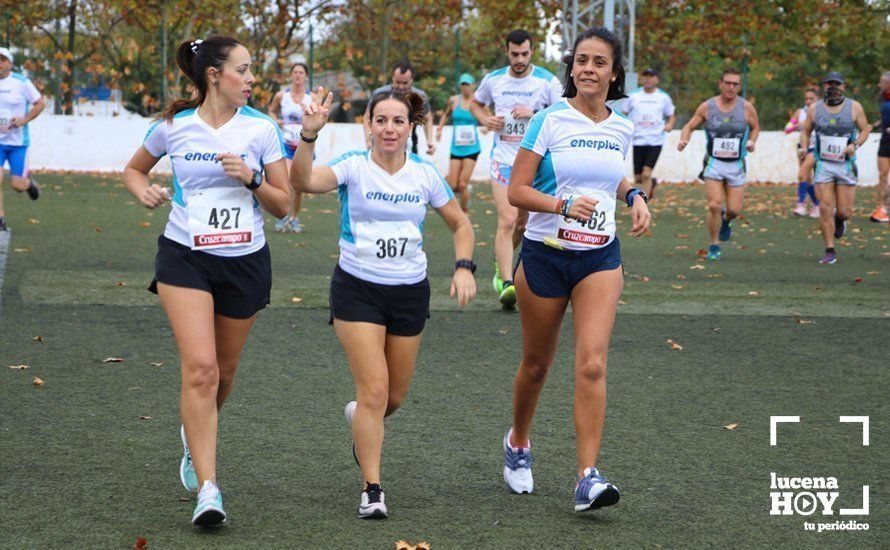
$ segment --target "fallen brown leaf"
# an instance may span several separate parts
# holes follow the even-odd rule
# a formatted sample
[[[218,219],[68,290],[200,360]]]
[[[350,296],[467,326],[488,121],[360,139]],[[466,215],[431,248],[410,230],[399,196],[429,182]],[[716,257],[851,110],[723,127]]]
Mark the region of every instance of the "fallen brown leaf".
[[[854,280],[854,282],[859,283],[863,281],[862,277],[856,277]]]
[[[694,270],[704,270],[705,268],[706,267],[700,264],[696,264],[691,266],[690,265],[689,269]]]
[[[874,276],[874,275],[878,275],[880,273],[877,271],[871,271],[867,272],[867,275]]]
[[[737,423],[731,423],[727,425],[724,425],[723,428],[729,430],[734,430],[738,428],[739,424]]]
[[[44,386],[45,383],[43,379],[38,376],[34,376],[32,381],[33,385],[34,385],[39,387]]]
[[[758,296],[759,294],[759,292],[757,291],[749,291],[748,294],[750,296]]]
[[[43,342],[44,341],[44,337],[40,335],[38,335],[31,338],[35,341],[39,342]]]
[[[32,251],[32,247],[28,246],[29,247],[25,247],[13,248],[14,252],[23,253],[31,253]]]
[[[682,346],[671,339],[667,339],[666,342],[670,345],[672,350],[681,351],[683,350],[683,346]]]
[[[101,362],[104,363],[118,363],[125,362],[123,358],[112,357],[108,357]]]
[[[795,322],[798,324],[813,324],[813,321],[811,320],[807,320],[799,318],[795,318]]]
[[[21,364],[19,365],[10,365],[9,364],[8,369],[17,370],[25,370],[30,368],[30,365]]]
[[[685,287],[682,285],[673,284],[671,285],[670,285],[672,289],[679,290],[683,289]]]
[[[140,538],[142,537],[136,539],[136,541],[134,546],[135,550],[143,550],[147,548],[148,542],[146,538]]]
[[[705,249],[698,249],[697,252],[697,256],[701,257],[705,257],[707,254],[707,250]]]
[[[144,228],[149,228],[151,225],[151,223],[147,221],[143,221],[138,223],[139,227]]]
[[[121,287],[127,286],[127,283],[123,281],[118,281],[117,283],[116,281],[116,286]]]
[[[165,362],[163,361],[159,361],[161,362],[151,362],[150,365],[155,367],[159,367],[164,365]]]
[[[143,415],[144,416],[139,416],[139,419],[142,420],[152,420],[152,418],[151,416]]]
[[[498,332],[503,335],[505,335],[509,333],[510,331],[511,330],[507,327],[501,329],[500,328]]]
[[[40,223],[39,219],[33,218],[28,218],[27,223],[30,224],[35,225]]]
[[[294,296],[296,297],[294,297],[291,298],[291,302],[295,303],[299,303],[303,301],[303,298]]]

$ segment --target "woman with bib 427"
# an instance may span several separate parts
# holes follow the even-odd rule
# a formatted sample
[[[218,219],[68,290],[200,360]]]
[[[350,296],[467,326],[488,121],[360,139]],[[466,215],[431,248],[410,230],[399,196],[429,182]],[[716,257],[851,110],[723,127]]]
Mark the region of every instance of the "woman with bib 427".
[[[325,166],[312,167],[314,144],[327,119],[333,95],[319,88],[303,116],[302,143],[297,149],[291,168],[291,184],[307,193],[325,193],[337,189],[340,197],[340,256],[331,281],[330,299],[332,323],[346,354],[356,387],[356,401],[348,403],[345,412],[353,433],[353,452],[364,479],[359,518],[386,518],[388,514],[381,485],[380,468],[385,416],[393,414],[407,394],[429,308],[430,291],[422,233],[427,204],[435,208],[453,233],[456,261],[450,294],[457,297],[460,306],[466,305],[476,292],[473,261],[474,239],[472,226],[434,165],[406,151],[413,127],[424,122],[423,98],[415,93],[383,92],[373,97],[369,105],[371,150],[346,153]]]
[[[163,111],[126,167],[123,178],[129,191],[151,210],[172,200],[172,209],[163,235],[159,237],[155,279],[149,289],[157,293],[170,321],[181,359],[181,436],[185,454],[180,465],[180,480],[187,489],[199,492],[192,522],[197,525],[215,525],[227,520],[216,479],[216,446],[219,410],[230,393],[241,353],[258,311],[268,305],[271,286],[270,252],[264,238],[262,208],[279,218],[286,214],[289,202],[283,140],[274,120],[246,105],[255,79],[251,72],[251,56],[247,49],[232,37],[214,36],[180,44],[176,62],[193,84],[196,92],[191,99],[176,100]],[[165,155],[169,155],[174,174],[172,198],[168,189],[149,182],[149,170]]]
[[[504,477],[511,492],[530,493],[534,490],[529,434],[537,402],[556,352],[561,325],[567,306],[572,303],[575,340],[574,420],[577,442],[577,474],[574,509],[581,512],[617,503],[620,491],[600,474],[596,466],[605,416],[606,396],[606,361],[610,338],[623,283],[622,265],[615,220],[616,202],[626,202],[632,210],[632,235],[639,236],[647,230],[650,220],[645,194],[625,179],[625,159],[632,142],[634,124],[619,112],[606,106],[606,101],[624,97],[624,74],[620,40],[609,30],[597,26],[579,35],[565,61],[564,100],[532,116],[513,168],[508,194],[511,205],[530,213],[514,278],[522,327],[522,359],[514,381],[513,426],[502,439],[505,456]]]

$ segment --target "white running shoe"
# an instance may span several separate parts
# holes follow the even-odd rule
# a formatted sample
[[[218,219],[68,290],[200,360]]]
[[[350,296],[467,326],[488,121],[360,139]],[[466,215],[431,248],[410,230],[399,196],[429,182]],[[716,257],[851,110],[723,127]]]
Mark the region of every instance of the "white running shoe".
[[[347,421],[351,426],[355,412],[357,405],[357,401],[350,401],[346,406],[344,410],[344,414]]]
[[[802,202],[798,202],[793,210],[793,214],[796,216],[807,216],[807,211],[806,204]]]
[[[531,466],[533,461],[530,452],[530,448],[515,448],[510,445],[509,440],[512,433],[512,427],[504,437],[503,444],[505,456],[505,465],[503,471],[505,481],[512,492],[519,494],[529,494],[533,492],[533,478],[531,470]]]
[[[374,484],[368,483],[364,492],[362,493],[359,511],[359,517],[363,519],[386,519],[389,515],[386,507],[384,494],[379,484]]]
[[[810,218],[816,219],[820,218],[820,209],[818,205],[812,205],[809,215]]]

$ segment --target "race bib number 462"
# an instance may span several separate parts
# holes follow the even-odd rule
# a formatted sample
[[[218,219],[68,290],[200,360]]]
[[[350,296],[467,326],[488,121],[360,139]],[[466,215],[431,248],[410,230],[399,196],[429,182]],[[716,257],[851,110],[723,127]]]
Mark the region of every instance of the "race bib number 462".
[[[557,231],[557,240],[569,248],[576,249],[589,249],[602,248],[612,241],[616,232],[615,215],[615,208],[616,202],[615,195],[599,189],[577,189],[562,195],[564,199],[582,196],[586,196],[597,200],[598,202],[589,220],[578,220],[558,216]]]
[[[187,207],[190,245],[193,250],[201,250],[250,244],[253,240],[253,196],[245,187],[227,187],[225,188],[211,188],[189,194]]]

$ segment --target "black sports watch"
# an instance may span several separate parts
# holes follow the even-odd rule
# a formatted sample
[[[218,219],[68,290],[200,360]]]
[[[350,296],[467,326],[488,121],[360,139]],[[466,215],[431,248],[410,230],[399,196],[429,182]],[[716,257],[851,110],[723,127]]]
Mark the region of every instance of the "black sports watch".
[[[299,133],[299,136],[302,141],[307,143],[311,143],[315,142],[318,138],[318,134],[313,138],[309,138],[304,135],[302,129],[301,129]]]
[[[261,186],[263,182],[263,173],[257,170],[253,170],[253,175],[249,184],[245,184],[245,187],[249,190],[253,191]]]
[[[474,274],[477,268],[476,264],[470,259],[461,259],[456,261],[455,266],[455,270],[462,268],[470,270]]]
[[[625,199],[628,207],[633,207],[633,200],[635,196],[640,195],[644,198],[644,202],[648,203],[648,197],[642,189],[636,188],[632,188],[626,195]]]

